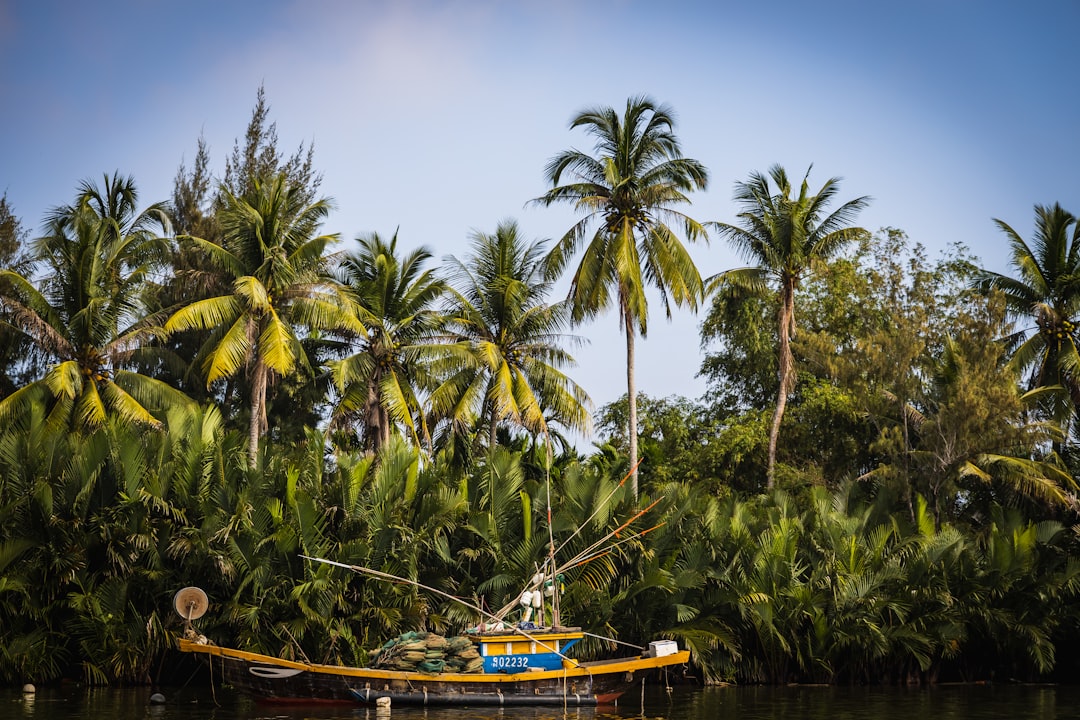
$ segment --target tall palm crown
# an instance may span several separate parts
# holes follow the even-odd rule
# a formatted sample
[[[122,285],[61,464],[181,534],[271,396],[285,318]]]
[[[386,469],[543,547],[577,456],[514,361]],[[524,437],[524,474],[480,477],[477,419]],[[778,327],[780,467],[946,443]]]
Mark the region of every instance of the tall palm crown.
[[[975,286],[983,291],[996,290],[1003,294],[1011,316],[1032,318],[1035,326],[1018,330],[1008,339],[1012,350],[1011,365],[1019,372],[1030,371],[1028,382],[1030,388],[1060,385],[1068,391],[1073,409],[1080,405],[1080,317],[1080,224],[1074,216],[1055,203],[1052,207],[1035,205],[1035,235],[1030,245],[1006,222],[995,218],[995,223],[1008,239],[1011,251],[1011,263],[1018,273],[1016,278],[984,270],[975,278]]]
[[[777,401],[769,437],[768,486],[772,488],[775,478],[776,451],[779,429],[788,396],[794,388],[796,377],[790,343],[795,331],[795,295],[801,281],[806,274],[819,268],[847,244],[867,231],[849,225],[870,200],[865,196],[850,200],[827,215],[827,208],[839,190],[839,178],[831,178],[815,193],[810,192],[808,182],[809,168],[796,194],[784,168],[774,164],[767,176],[754,172],[747,182],[737,182],[734,198],[743,210],[738,215],[741,225],[715,224],[721,235],[729,240],[753,266],[726,271],[711,279],[711,288],[735,293],[764,291],[772,281],[779,291],[779,306],[777,315],[778,347],[778,387]]]
[[[111,412],[127,423],[161,426],[150,410],[184,398],[165,384],[124,368],[134,356],[147,348],[155,330],[144,319],[146,311],[142,301],[166,252],[171,228],[161,203],[138,212],[138,195],[133,178],[106,175],[102,187],[82,182],[75,204],[57,208],[47,217],[46,234],[35,242],[35,257],[46,269],[39,289],[26,278],[10,270],[0,271],[10,291],[2,300],[17,325],[44,359],[55,361],[44,378],[17,391],[0,403],[0,417],[7,417],[25,403],[51,396],[50,418],[55,426],[89,431],[103,424]]]
[[[230,282],[231,293],[192,302],[174,313],[164,325],[167,333],[192,329],[212,330],[210,337],[199,353],[208,386],[219,379],[232,377],[243,371],[250,382],[249,465],[256,466],[259,437],[267,430],[266,405],[268,386],[276,377],[288,375],[309,364],[300,340],[300,328],[314,330],[341,327],[363,330],[348,315],[339,293],[326,271],[325,250],[338,236],[315,234],[332,207],[326,198],[307,204],[303,187],[289,182],[285,174],[254,180],[251,190],[239,197],[222,187],[224,204],[218,215],[222,236],[221,245],[198,238],[190,238]]]
[[[697,308],[704,287],[694,262],[669,223],[679,223],[690,242],[706,236],[703,226],[674,208],[690,201],[685,193],[707,187],[707,171],[699,161],[683,157],[674,129],[674,114],[668,106],[656,104],[650,97],[630,97],[622,115],[607,106],[583,111],[571,121],[571,129],[580,127],[595,138],[595,156],[573,149],[555,156],[546,166],[546,177],[554,187],[535,201],[546,206],[559,202],[568,202],[585,215],[555,244],[548,259],[551,276],[560,274],[585,240],[584,252],[572,278],[569,297],[575,322],[596,315],[617,302],[620,323],[626,334],[630,456],[633,490],[637,493],[637,420],[634,369],[634,339],[637,333],[646,336],[648,315],[647,286],[657,290],[669,318],[672,303]],[[572,182],[560,185],[566,175]]]
[[[345,257],[340,266],[339,280],[352,294],[360,320],[367,330],[357,353],[331,364],[333,378],[342,396],[335,411],[335,425],[360,416],[365,447],[375,453],[387,444],[395,426],[406,429],[416,444],[430,441],[420,399],[422,392],[432,386],[429,370],[430,363],[443,346],[435,340],[442,316],[435,307],[446,291],[446,283],[422,266],[433,257],[429,248],[421,247],[401,257],[397,252],[397,233],[387,242],[376,233],[358,238],[360,249]]]
[[[449,417],[457,432],[469,430],[478,420],[487,424],[489,447],[494,446],[497,426],[507,422],[534,434],[547,433],[550,419],[570,429],[586,430],[589,419],[587,394],[560,369],[575,362],[563,345],[577,340],[563,332],[569,322],[569,308],[566,303],[546,304],[551,285],[544,277],[544,243],[523,240],[514,221],[503,221],[492,235],[476,232],[472,237],[472,252],[464,261],[449,257],[454,297],[448,319],[449,334],[456,344],[450,348],[456,369],[432,396],[432,410],[438,417]]]

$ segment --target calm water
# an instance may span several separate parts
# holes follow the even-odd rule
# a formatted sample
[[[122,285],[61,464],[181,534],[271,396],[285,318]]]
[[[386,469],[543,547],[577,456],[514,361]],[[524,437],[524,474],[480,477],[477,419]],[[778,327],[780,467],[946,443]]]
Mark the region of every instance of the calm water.
[[[166,690],[166,705],[149,705],[150,690],[87,690],[79,688],[45,688],[29,698],[14,690],[0,690],[0,720],[65,720],[73,718],[92,720],[533,720],[617,720],[621,718],[644,718],[648,720],[713,720],[719,718],[738,720],[851,720],[867,718],[878,720],[966,719],[981,720],[1053,720],[1080,717],[1080,687],[1042,686],[947,686],[930,689],[772,688],[677,688],[671,693],[650,690],[646,697],[625,697],[617,708],[556,710],[535,708],[493,709],[431,709],[393,708],[387,713],[366,708],[303,706],[283,707],[256,704],[227,690],[187,689]]]
[[[76,717],[97,720],[576,720],[617,720],[621,718],[643,718],[647,720],[713,720],[717,718],[795,720],[801,718],[817,720],[844,720],[869,717],[876,720],[971,719],[1050,720],[1080,717],[1080,688],[1045,685],[952,685],[934,689],[768,688],[677,688],[671,693],[650,690],[644,698],[624,696],[618,707],[593,709],[510,708],[505,710],[482,708],[441,709],[393,708],[388,713],[370,708],[306,706],[290,707],[260,705],[226,690],[190,689],[166,691],[165,705],[149,705],[150,690],[86,690],[78,688],[49,688],[27,697],[15,690],[0,690],[0,720],[68,720]]]

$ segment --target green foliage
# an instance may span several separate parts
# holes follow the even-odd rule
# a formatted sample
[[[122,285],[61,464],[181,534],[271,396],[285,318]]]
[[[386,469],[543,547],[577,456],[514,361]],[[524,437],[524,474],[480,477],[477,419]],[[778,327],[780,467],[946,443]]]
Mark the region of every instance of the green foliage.
[[[209,149],[203,137],[198,138],[195,158],[190,171],[183,162],[177,171],[170,210],[176,231],[181,240],[170,255],[171,274],[163,279],[155,309],[161,314],[160,322],[188,305],[233,293],[235,277],[213,260],[205,246],[188,240],[196,237],[215,247],[225,245],[223,219],[228,216],[229,198],[251,197],[257,183],[267,186],[275,176],[283,175],[298,206],[316,206],[321,177],[313,167],[313,146],[302,144],[292,156],[285,156],[278,146],[276,123],[270,122],[270,107],[262,86],[242,140],[236,140],[231,154],[226,158],[223,183],[214,179]],[[201,402],[216,401],[226,412],[226,421],[237,427],[251,427],[252,410],[245,398],[251,398],[257,378],[234,374],[228,381],[208,386],[201,362],[206,353],[206,346],[214,342],[213,330],[195,327],[171,332],[158,343],[166,349],[147,371]],[[265,403],[266,425],[279,442],[292,442],[303,438],[304,428],[320,422],[330,386],[329,377],[317,371],[305,376],[290,373],[269,386]],[[340,347],[320,333],[301,334],[300,344],[313,369],[320,367],[327,357],[341,355]]]
[[[193,583],[207,589],[213,606],[199,629],[217,642],[300,659],[361,664],[384,639],[418,627],[453,632],[480,619],[472,610],[415,587],[381,581],[300,557],[324,558],[392,573],[493,609],[510,606],[547,552],[547,477],[551,477],[552,533],[560,562],[577,557],[566,569],[560,613],[591,632],[633,642],[658,636],[678,639],[693,651],[695,666],[709,678],[754,682],[908,682],[960,677],[981,678],[1006,667],[1012,676],[1037,677],[1053,670],[1061,654],[1059,639],[1075,623],[1070,608],[1079,587],[1073,535],[1060,522],[1027,520],[1021,509],[983,503],[986,520],[977,531],[937,521],[917,495],[913,515],[866,502],[855,484],[743,500],[706,480],[674,481],[653,472],[638,503],[617,474],[597,462],[569,463],[550,476],[530,470],[527,455],[498,448],[462,476],[449,471],[441,454],[430,462],[397,438],[376,456],[328,451],[327,436],[316,432],[287,453],[272,450],[262,471],[247,470],[241,436],[224,432],[217,411],[170,414],[167,432],[143,437],[116,423],[86,437],[43,432],[44,410],[0,434],[0,673],[8,682],[44,681],[72,671],[91,683],[147,682],[181,626],[168,604],[174,590]],[[689,405],[658,402],[657,427],[672,427]],[[582,650],[595,656],[612,650],[594,638]],[[656,439],[678,448],[684,435]],[[759,446],[767,417],[759,417]]]
[[[145,318],[147,297],[153,293],[153,278],[164,258],[170,226],[161,204],[138,211],[138,195],[133,178],[106,175],[101,186],[84,181],[73,204],[55,208],[48,219],[47,234],[34,243],[34,259],[44,276],[38,285],[13,270],[0,269],[0,308],[47,368],[37,365],[38,377],[0,401],[0,422],[9,422],[35,402],[48,402],[51,426],[75,432],[93,432],[114,416],[127,423],[161,428],[160,414],[170,405],[186,402],[186,398],[162,381],[128,369],[140,354],[154,352],[150,346],[157,329]]]
[[[189,238],[228,281],[228,290],[222,295],[192,301],[170,315],[163,328],[166,334],[196,329],[210,332],[196,359],[208,384],[242,375],[249,384],[249,463],[253,468],[258,462],[258,440],[267,430],[267,393],[276,378],[312,371],[301,333],[342,327],[362,333],[347,301],[342,299],[326,268],[325,249],[337,240],[336,235],[315,235],[331,207],[327,199],[306,204],[306,187],[290,183],[284,172],[272,177],[254,180],[251,190],[241,197],[224,190],[224,204],[217,217],[223,234],[220,245],[204,239]]]
[[[139,212],[133,180],[115,176],[81,186],[74,204],[55,209],[42,238],[29,245],[5,198],[0,198],[0,283],[4,385],[0,390],[0,683],[78,678],[91,684],[152,683],[183,625],[169,607],[174,591],[189,584],[205,587],[213,604],[198,628],[216,642],[293,658],[360,666],[386,638],[420,628],[453,633],[480,620],[475,605],[516,617],[521,589],[554,551],[563,581],[560,617],[593,633],[580,649],[589,658],[620,652],[602,636],[634,643],[667,636],[692,649],[693,669],[710,681],[859,683],[1050,677],[1075,665],[1080,582],[1074,448],[1077,224],[1062,207],[1036,207],[1036,238],[1029,244],[1003,222],[1019,278],[985,273],[960,245],[933,262],[900,231],[888,227],[872,237],[847,225],[862,198],[823,215],[836,183],[796,192],[780,168],[740,186],[744,227],[719,226],[759,267],[725,274],[702,331],[709,395],[700,401],[629,394],[599,411],[597,452],[581,458],[557,431],[587,427],[586,395],[567,375],[566,327],[618,301],[633,375],[633,337],[647,328],[646,284],[658,288],[665,307],[700,302],[701,280],[669,223],[694,240],[705,228],[675,210],[707,181],[703,166],[681,156],[669,108],[634,97],[621,117],[608,107],[583,112],[573,122],[596,138],[595,156],[567,150],[548,165],[552,188],[538,203],[571,202],[585,215],[546,255],[510,222],[474,237],[474,253],[454,264],[453,308],[436,307],[449,288],[424,266],[430,251],[403,252],[374,234],[330,276],[329,235],[316,234],[328,211],[308,149],[281,156],[262,89],[244,141],[236,145],[215,194],[203,141],[190,173],[181,165],[171,208],[185,241],[173,248],[164,205]],[[583,249],[566,303],[546,303],[552,280]],[[339,394],[338,420],[358,427],[318,430],[332,380]],[[310,558],[373,568],[420,584],[390,583]],[[1011,325],[1034,317],[1037,332]],[[177,277],[162,282],[167,258]]]
[[[260,85],[250,120],[246,129],[242,147],[239,139],[235,140],[232,152],[226,160],[224,178],[217,200],[219,204],[226,200],[225,195],[243,196],[251,192],[256,184],[278,174],[284,174],[290,184],[300,189],[300,204],[307,205],[315,202],[322,177],[313,167],[314,148],[312,143],[305,148],[302,143],[294,154],[286,158],[278,146],[276,123],[269,122],[270,106],[267,100],[264,86]],[[197,162],[194,179],[199,179]]]
[[[753,172],[748,181],[736,183],[735,200],[740,204],[739,225],[716,223],[716,227],[752,265],[722,272],[709,281],[710,290],[719,293],[724,304],[765,293],[776,293],[777,389],[775,409],[769,436],[767,483],[771,489],[775,480],[779,432],[789,395],[795,389],[797,374],[791,344],[796,328],[795,294],[802,282],[851,243],[865,236],[866,230],[850,225],[859,211],[868,204],[870,198],[862,197],[847,201],[832,211],[826,209],[838,192],[838,178],[829,179],[816,193],[810,193],[808,184],[809,168],[797,192],[782,166],[773,165],[768,176]]]
[[[0,398],[6,397],[30,380],[28,376],[34,369],[29,361],[32,345],[27,337],[12,326],[16,320],[13,312],[0,306]],[[32,267],[32,262],[27,241],[28,232],[23,226],[9,202],[6,193],[0,197],[0,269],[12,271],[21,276],[27,275]],[[10,295],[12,291],[4,280],[0,280],[0,296]]]
[[[1035,205],[1035,235],[1030,243],[1004,221],[994,220],[1006,236],[1011,250],[1011,263],[1017,273],[1016,277],[980,269],[972,284],[983,292],[997,291],[1001,293],[1012,318],[1026,322],[1005,337],[1013,369],[1026,375],[1027,389],[1043,388],[1051,391],[1042,393],[1040,411],[1073,432],[1080,396],[1080,349],[1080,330],[1077,325],[1080,308],[1080,225],[1073,215],[1056,203],[1051,207]]]
[[[765,407],[775,398],[777,373],[775,324],[770,320],[772,300],[760,295],[745,297],[723,292],[712,295],[708,312],[701,326],[701,336],[704,353],[700,373],[708,383],[709,398],[713,404],[730,412]]]
[[[731,456],[729,452],[739,453],[740,440],[728,434],[730,428],[711,414],[709,406],[679,397],[656,399],[643,394],[638,396],[639,420],[640,474],[642,487],[678,482],[707,486],[719,494],[730,488],[747,489],[738,482],[737,468],[741,458]],[[610,449],[625,454],[629,445],[626,434],[628,406],[626,396],[601,408],[597,415],[597,429]],[[720,447],[726,441],[730,441],[735,447]]]
[[[449,342],[442,381],[432,394],[431,405],[436,418],[445,419],[448,435],[468,434],[486,426],[489,449],[495,446],[499,426],[523,430],[533,435],[550,434],[552,426],[588,432],[590,402],[586,393],[563,370],[575,362],[564,346],[580,343],[579,338],[565,334],[570,318],[570,306],[565,302],[547,303],[552,284],[544,276],[544,243],[524,240],[515,221],[503,221],[493,234],[473,233],[472,251],[463,261],[450,256],[451,296],[445,324]]]
[[[707,237],[703,225],[676,209],[690,202],[687,192],[706,189],[709,174],[699,161],[682,156],[672,109],[645,96],[629,98],[622,116],[609,106],[584,110],[571,121],[571,128],[581,127],[596,140],[594,156],[575,149],[562,152],[550,161],[545,170],[552,189],[534,201],[547,206],[557,203],[570,203],[585,216],[557,241],[547,259],[549,276],[560,276],[582,244],[585,250],[572,276],[568,298],[574,322],[594,317],[615,304],[627,344],[629,449],[632,487],[637,492],[637,419],[634,352],[634,337],[647,335],[648,309],[647,287],[655,288],[669,318],[672,304],[697,309],[705,290],[697,267],[671,225],[678,223],[689,242]]]
[[[422,266],[432,257],[429,249],[423,247],[399,256],[396,233],[388,242],[374,233],[359,238],[360,249],[341,260],[338,279],[350,295],[364,332],[356,352],[341,360],[330,363],[330,370],[340,397],[334,410],[332,427],[344,427],[356,421],[354,433],[360,437],[364,448],[376,452],[388,443],[392,433],[405,432],[417,446],[430,446],[431,440],[421,396],[435,386],[432,367],[446,353],[444,344],[438,342],[438,332],[444,321],[436,306],[447,292],[447,284]]]

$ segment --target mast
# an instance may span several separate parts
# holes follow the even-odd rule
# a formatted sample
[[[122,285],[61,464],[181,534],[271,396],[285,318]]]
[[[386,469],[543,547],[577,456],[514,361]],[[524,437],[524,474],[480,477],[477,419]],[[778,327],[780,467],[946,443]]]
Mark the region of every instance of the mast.
[[[553,528],[550,483],[550,472],[552,460],[551,438],[545,430],[546,446],[545,456],[546,462],[545,470],[547,515],[547,521],[549,536],[549,556],[546,564],[548,568],[548,578],[552,583],[552,627],[561,627],[560,612],[560,598],[555,559],[555,545],[553,535]],[[543,592],[543,583],[540,591]]]

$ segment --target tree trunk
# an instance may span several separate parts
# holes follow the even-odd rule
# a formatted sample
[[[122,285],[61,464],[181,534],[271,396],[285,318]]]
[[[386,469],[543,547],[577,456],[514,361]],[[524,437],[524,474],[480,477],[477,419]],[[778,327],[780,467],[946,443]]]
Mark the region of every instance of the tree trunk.
[[[267,378],[267,367],[262,361],[257,359],[252,380],[249,432],[249,468],[253,469],[257,466],[259,443],[259,439],[266,424],[265,409]]]
[[[638,430],[635,373],[635,329],[628,314],[623,316],[626,335],[626,356],[628,403],[628,425],[629,459],[631,470],[630,480],[633,497],[637,500],[639,487],[638,478]]]
[[[905,495],[910,518],[914,525],[916,519],[914,501],[914,493],[911,482],[912,473],[911,466],[911,459],[912,451],[907,409],[905,400],[901,399],[899,403],[899,415],[902,421],[903,461],[904,474],[903,478]]]
[[[493,451],[497,443],[497,437],[498,419],[493,399],[494,381],[492,377],[489,377],[485,390],[485,401],[482,407],[480,422],[477,429],[477,443],[482,436],[481,429],[486,427],[488,444],[487,449],[489,453]]]
[[[377,372],[367,381],[367,395],[364,408],[364,446],[375,455],[378,455],[383,445],[383,434],[381,407],[378,394],[378,376]]]
[[[794,311],[794,280],[784,279],[782,288],[780,308],[778,314],[779,343],[778,374],[779,385],[776,406],[770,430],[768,445],[767,488],[771,490],[775,484],[775,469],[779,431],[786,406],[787,399],[794,386],[794,376],[793,359],[790,345]]]
[[[391,436],[391,429],[392,429],[390,417],[388,411],[384,408],[380,406],[379,412],[380,420],[380,448],[384,448],[389,444]]]

